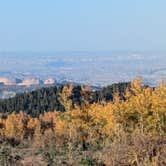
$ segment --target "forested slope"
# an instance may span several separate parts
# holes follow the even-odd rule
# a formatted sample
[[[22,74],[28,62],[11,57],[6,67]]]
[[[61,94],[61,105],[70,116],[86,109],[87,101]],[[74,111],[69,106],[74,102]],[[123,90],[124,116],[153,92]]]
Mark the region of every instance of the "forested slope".
[[[2,100],[0,100],[0,112],[3,113],[10,113],[14,111],[17,112],[23,111],[33,116],[39,116],[41,112],[42,113],[55,110],[60,111],[65,111],[65,109],[62,103],[61,102],[61,97],[60,95],[64,87],[64,86],[55,87],[43,88],[40,89],[35,91],[19,94],[18,94],[13,98]],[[91,96],[91,98],[87,98],[91,104],[92,103],[97,102],[102,100],[109,101],[113,99],[113,93],[116,92],[120,93],[121,96],[129,85],[129,83],[118,83],[120,84],[115,84],[105,87],[100,90],[96,91],[92,91],[89,86],[89,92]],[[83,98],[82,89],[86,88],[87,87],[82,87],[78,85],[73,86],[72,90],[71,95],[68,97],[71,98],[73,102],[73,107],[75,105],[74,104],[81,105],[82,101],[85,99],[85,95]],[[67,85],[67,86],[71,86],[71,85]]]
[[[111,102],[100,101],[96,103],[91,103],[92,97],[90,87],[81,88],[81,103],[79,106],[79,100],[73,104],[73,91],[76,91],[73,86],[66,86],[61,89],[61,94],[59,92],[60,102],[65,111],[63,112],[58,111],[46,112],[38,117],[33,117],[23,112],[13,112],[5,117],[0,113],[0,165],[18,165],[22,166],[27,165],[35,165],[52,166],[56,165],[69,166],[151,166],[166,166],[166,84],[162,83],[154,89],[145,85],[144,87],[140,78],[131,83],[124,93],[123,98],[117,93],[115,93]],[[75,99],[80,99],[77,95]]]

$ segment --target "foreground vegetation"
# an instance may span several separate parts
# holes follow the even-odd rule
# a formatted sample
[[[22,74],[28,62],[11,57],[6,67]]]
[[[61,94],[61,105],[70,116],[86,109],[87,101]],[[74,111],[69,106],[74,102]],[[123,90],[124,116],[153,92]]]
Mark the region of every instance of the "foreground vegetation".
[[[82,100],[81,105],[73,102],[71,97],[73,90],[73,86],[65,87],[64,86],[60,94],[60,102],[66,111],[62,112],[58,111],[50,112],[46,112],[38,117],[33,117],[23,112],[15,113],[5,116],[2,113],[0,120],[0,136],[1,140],[0,157],[0,165],[33,165],[46,165],[87,166],[151,166],[166,166],[166,86],[163,82],[156,88],[147,87],[143,86],[141,78],[137,78],[126,90],[123,96],[116,93],[115,94],[112,102],[101,101],[91,103],[92,94],[89,88],[81,88]]]

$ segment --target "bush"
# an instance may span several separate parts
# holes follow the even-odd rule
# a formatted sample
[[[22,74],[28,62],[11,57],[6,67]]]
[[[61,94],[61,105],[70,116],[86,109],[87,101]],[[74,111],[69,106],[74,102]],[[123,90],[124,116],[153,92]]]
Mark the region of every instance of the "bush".
[[[99,161],[96,159],[94,159],[90,157],[86,156],[84,159],[83,157],[80,163],[81,166],[105,166],[105,164],[104,163]]]

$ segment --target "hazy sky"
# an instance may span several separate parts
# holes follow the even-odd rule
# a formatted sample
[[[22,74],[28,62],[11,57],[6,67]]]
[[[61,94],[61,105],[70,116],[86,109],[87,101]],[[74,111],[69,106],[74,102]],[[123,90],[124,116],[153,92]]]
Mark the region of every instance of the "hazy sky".
[[[48,51],[52,50],[59,51],[75,50],[80,51],[117,50],[136,50],[145,51],[143,50],[157,51],[166,50],[166,0],[25,0],[0,0],[0,51],[26,50],[35,51]]]

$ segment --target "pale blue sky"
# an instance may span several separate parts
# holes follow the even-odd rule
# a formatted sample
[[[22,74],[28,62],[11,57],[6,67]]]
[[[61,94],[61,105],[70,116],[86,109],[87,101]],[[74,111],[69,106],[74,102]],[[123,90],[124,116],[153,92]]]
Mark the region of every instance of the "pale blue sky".
[[[0,0],[0,51],[14,51],[18,50],[41,51],[100,51],[117,50],[160,51],[166,50],[166,0],[25,0]]]

